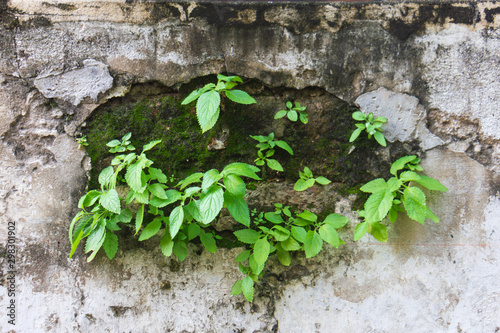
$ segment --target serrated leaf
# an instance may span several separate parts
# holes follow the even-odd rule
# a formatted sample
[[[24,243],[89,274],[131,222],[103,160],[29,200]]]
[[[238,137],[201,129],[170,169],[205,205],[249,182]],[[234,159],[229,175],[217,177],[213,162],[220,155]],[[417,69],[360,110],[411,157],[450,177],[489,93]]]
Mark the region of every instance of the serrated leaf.
[[[246,276],[242,281],[241,288],[244,296],[247,301],[252,302],[253,302],[254,290],[254,282],[250,276]]]
[[[278,243],[277,251],[276,254],[278,259],[283,266],[287,266],[288,267],[291,263],[291,258],[289,252],[281,248]]]
[[[148,170],[150,177],[150,179],[154,180],[158,180],[158,182],[165,184],[168,180],[165,174],[159,169],[150,167]]]
[[[278,225],[277,225],[272,228],[272,234],[274,237],[276,241],[281,242],[286,240],[290,238],[290,231],[283,227]]]
[[[297,218],[298,217],[302,218],[308,221],[315,222],[317,221],[317,215],[307,210],[299,214],[297,214]]]
[[[87,239],[85,246],[85,253],[87,253],[91,251],[97,252],[102,245],[105,239],[106,233],[104,219],[100,219],[98,223],[96,228],[92,230]]]
[[[370,195],[365,204],[365,216],[367,221],[372,222],[377,222],[382,220],[387,214],[392,206],[392,201],[394,197],[393,193],[389,191],[380,191]]]
[[[171,238],[169,233],[167,232],[165,232],[160,241],[160,247],[162,252],[166,257],[170,257],[171,256],[173,251],[174,243]]]
[[[224,177],[230,174],[234,174],[239,176],[243,176],[257,180],[261,180],[259,176],[255,175],[257,174],[255,173],[260,171],[260,169],[254,166],[245,163],[241,163],[237,162],[236,163],[232,163],[226,166],[221,173]]]
[[[287,251],[295,251],[300,249],[301,247],[301,246],[294,238],[290,237],[287,240],[283,241],[280,243],[282,248]]]
[[[414,220],[420,222],[418,223],[424,224],[427,213],[426,198],[425,194],[417,187],[407,187],[404,191],[402,199],[403,204],[406,210],[409,217]]]
[[[403,184],[403,182],[395,177],[391,177],[387,182],[387,191],[390,192],[394,192],[400,189]]]
[[[367,183],[360,188],[361,191],[368,193],[374,193],[382,191],[386,191],[387,187],[387,185],[386,181],[382,178],[378,178],[376,179],[371,181]]]
[[[113,188],[114,189],[111,189],[107,192],[103,193],[99,198],[99,202],[102,206],[103,208],[116,214],[120,214],[121,209],[119,196],[118,195],[117,191]]]
[[[160,229],[161,229],[162,223],[161,218],[156,218],[144,228],[139,238],[139,241],[142,241],[148,239],[157,234]]]
[[[243,292],[242,285],[242,280],[237,280],[234,284],[231,289],[231,295],[235,296],[241,294]]]
[[[219,181],[219,178],[220,180],[222,176],[220,175],[218,170],[214,169],[213,169],[206,171],[203,177],[202,185],[202,189],[205,190],[207,189],[215,183]]]
[[[349,139],[349,142],[352,142],[356,140],[359,136],[364,128],[363,129],[359,128],[356,128],[358,129],[354,130]]]
[[[386,226],[380,223],[373,223],[372,226],[372,230],[371,232],[374,238],[382,242],[387,242],[388,238],[387,230]]]
[[[188,240],[191,240],[199,236],[201,229],[199,225],[195,223],[191,223],[188,227]]]
[[[104,248],[105,252],[109,259],[113,259],[117,252],[118,248],[118,237],[113,233],[108,231],[107,233],[106,231],[106,236],[102,246]]]
[[[306,256],[306,258],[310,258],[316,256],[321,250],[323,243],[323,241],[320,235],[316,232],[312,230],[309,230],[306,235],[306,237],[304,243],[304,249]]]
[[[186,209],[187,209],[189,214],[197,221],[201,223],[203,220],[203,218],[199,210],[198,202],[197,200],[193,200],[187,205],[183,207]]]
[[[367,222],[363,222],[356,225],[354,233],[354,241],[356,241],[363,237],[366,233],[367,233],[369,224]]]
[[[144,164],[141,162],[136,162],[128,167],[125,175],[125,179],[127,183],[131,188],[133,190],[137,192],[141,192],[142,188],[146,185],[142,176]]]
[[[237,175],[233,174],[229,174],[223,178],[224,186],[225,186],[227,191],[228,191],[233,195],[237,197],[243,197],[246,193],[246,186],[243,180]]]
[[[404,182],[411,181],[415,181],[419,180],[421,176],[416,173],[417,172],[409,171],[405,171],[400,174],[400,180]]]
[[[224,203],[230,213],[236,221],[248,227],[250,224],[250,214],[248,206],[245,200],[240,196],[235,196],[228,191],[226,191],[223,196],[224,198]]]
[[[331,181],[324,177],[322,176],[320,176],[315,178],[315,181],[321,185],[326,185],[331,183]]]
[[[291,233],[294,238],[298,241],[302,243],[304,243],[306,238],[307,232],[303,227],[292,226],[291,229]]]
[[[187,256],[187,244],[183,242],[176,242],[173,247],[173,252],[176,256],[181,262],[184,261]]]
[[[336,229],[342,228],[343,227],[349,222],[349,218],[346,217],[342,215],[334,213],[330,214],[325,218],[324,223],[326,223],[330,225]]]
[[[107,168],[103,169],[99,175],[98,180],[99,184],[104,187],[109,187],[111,182],[114,177],[114,170],[113,166],[108,166]]]
[[[293,155],[293,151],[291,147],[284,141],[280,140],[276,141],[274,141],[277,146],[285,150],[291,155]]]
[[[243,230],[238,230],[234,232],[234,234],[240,242],[242,242],[246,244],[254,244],[261,236],[261,235],[258,231],[250,229],[241,229]]]
[[[225,95],[231,100],[234,102],[241,104],[247,105],[256,103],[256,100],[253,98],[247,93],[243,91],[239,90],[227,90],[229,91],[225,91]]]
[[[199,98],[203,92],[203,90],[199,89],[200,90],[195,90],[190,93],[181,103],[181,105],[186,105],[190,103]]]
[[[176,236],[178,232],[181,227],[184,220],[184,213],[183,208],[182,206],[178,206],[174,208],[170,214],[169,219],[169,229],[170,235],[172,239]]]
[[[251,254],[251,250],[246,250],[237,255],[237,257],[233,260],[236,262],[242,262],[248,259]]]
[[[207,233],[202,230],[201,229],[200,236],[200,240],[202,244],[208,252],[212,253],[216,253],[217,252],[217,248],[215,240],[213,237],[214,236],[210,233]]]
[[[340,239],[335,229],[332,225],[324,223],[319,229],[319,233],[321,237],[323,240],[331,245],[337,249],[340,244]]]
[[[217,121],[219,117],[220,109],[219,110],[220,102],[220,96],[218,92],[212,90],[206,92],[199,96],[197,102],[196,109],[198,121],[203,132],[205,132],[213,127]]]
[[[402,157],[397,160],[392,164],[390,169],[390,173],[396,176],[397,172],[398,171],[404,168],[406,164],[411,162],[417,159],[417,156],[415,155],[409,155],[411,156],[406,156]]]
[[[199,202],[199,209],[201,214],[203,218],[203,224],[208,224],[214,220],[219,213],[223,206],[224,200],[224,196],[223,198],[224,193],[223,189],[219,185],[214,185],[209,188],[203,197]]]
[[[419,184],[430,190],[442,191],[443,192],[447,191],[448,189],[437,180],[433,178],[424,175],[420,175],[420,179],[416,180]]]
[[[183,190],[183,189],[191,184],[200,182],[202,177],[204,176],[204,173],[195,173],[186,177],[185,179],[180,181],[177,185],[178,187],[180,184],[180,189]]]
[[[315,180],[313,179],[308,179],[306,180],[302,179],[298,179],[294,186],[294,190],[299,192],[302,191],[303,191],[313,186],[314,186]]]
[[[270,222],[274,223],[275,224],[279,224],[284,223],[284,221],[280,214],[278,214],[273,212],[269,212],[264,214],[264,218]]]
[[[141,227],[143,222],[144,212],[144,204],[142,204],[140,208],[138,210],[136,214],[136,230],[135,234],[137,234]]]
[[[391,223],[394,223],[397,219],[398,211],[394,208],[394,204],[389,211],[388,216],[389,219]]]
[[[264,237],[257,240],[254,245],[253,250],[254,259],[259,266],[264,265],[268,258],[270,250],[270,245],[266,237]]]
[[[155,183],[148,186],[148,190],[155,196],[161,199],[167,200],[168,198],[163,187],[158,183]]]
[[[91,206],[98,200],[100,195],[103,193],[95,190],[91,190],[84,196],[79,200],[78,207],[82,209],[85,207],[87,207]]]

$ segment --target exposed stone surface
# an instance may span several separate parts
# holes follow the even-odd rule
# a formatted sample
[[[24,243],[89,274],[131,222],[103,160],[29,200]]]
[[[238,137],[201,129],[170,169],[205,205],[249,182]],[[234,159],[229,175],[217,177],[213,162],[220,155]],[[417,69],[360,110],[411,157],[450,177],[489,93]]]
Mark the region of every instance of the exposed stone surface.
[[[498,2],[434,3],[307,4],[187,3],[111,1],[0,0],[0,222],[0,243],[7,244],[7,221],[17,223],[16,327],[11,326],[4,315],[0,321],[0,330],[22,332],[99,331],[122,332],[329,332],[337,330],[391,332],[494,332],[500,329],[499,243],[498,218],[500,212],[499,175],[500,148],[499,89],[500,12]],[[267,185],[281,189],[278,197],[314,210],[326,205],[352,219],[341,235],[348,244],[338,249],[329,248],[311,260],[296,255],[290,268],[273,261],[258,284],[254,305],[230,294],[231,284],[242,277],[233,261],[241,249],[221,249],[213,256],[196,245],[190,246],[188,258],[182,263],[160,254],[157,237],[142,243],[125,230],[120,235],[120,250],[113,262],[100,255],[88,265],[82,252],[69,261],[68,224],[76,210],[76,203],[86,185],[89,158],[72,138],[96,107],[110,98],[126,94],[135,83],[157,81],[175,89],[197,77],[221,72],[233,73],[275,87],[303,89],[313,85],[349,102],[357,101],[368,112],[381,113],[390,119],[389,126],[401,117],[407,125],[386,130],[392,140],[403,140],[410,151],[413,139],[420,140],[422,163],[427,174],[440,180],[450,190],[445,193],[428,193],[429,204],[442,222],[421,224],[403,218],[389,227],[389,244],[380,244],[368,236],[354,243],[351,236],[358,215],[351,211],[357,196],[340,195],[334,186],[294,196],[289,183]],[[2,309],[9,300],[5,278],[8,269],[2,247],[2,286],[0,290]],[[388,164],[401,145],[375,151]],[[313,117],[330,117],[328,110],[311,103]],[[254,203],[275,199],[262,187],[261,196],[248,198]],[[269,128],[281,136],[287,128],[280,122],[269,122]],[[381,176],[384,171],[367,165],[370,175]],[[307,140],[317,140],[314,133],[307,132]],[[310,193],[319,193],[320,199],[311,199]]]

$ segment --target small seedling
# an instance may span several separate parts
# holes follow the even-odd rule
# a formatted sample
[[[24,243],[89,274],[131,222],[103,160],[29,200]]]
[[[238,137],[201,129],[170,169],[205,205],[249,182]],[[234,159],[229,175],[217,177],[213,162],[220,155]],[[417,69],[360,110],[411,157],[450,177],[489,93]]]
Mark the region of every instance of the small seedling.
[[[331,183],[331,181],[324,177],[320,176],[315,178],[312,172],[308,167],[304,167],[304,172],[299,172],[299,177],[300,177],[297,181],[294,186],[294,190],[297,191],[303,191],[313,186],[316,182],[320,184],[321,185],[326,185],[330,183]]]
[[[305,106],[301,106],[298,102],[295,102],[295,106],[293,106],[291,101],[287,101],[286,106],[288,110],[282,110],[278,111],[274,117],[274,119],[279,119],[284,117],[287,116],[289,120],[296,122],[299,118],[302,123],[307,124],[308,122],[308,114],[305,112],[306,108]]]
[[[349,142],[355,141],[364,129],[368,134],[369,140],[373,136],[378,143],[382,146],[386,147],[386,141],[381,128],[382,125],[387,122],[387,118],[381,117],[374,118],[373,113],[366,115],[360,111],[356,111],[352,114],[352,118],[362,123],[355,124],[356,128],[350,137]]]
[[[82,135],[82,137],[78,138],[76,138],[77,143],[78,143],[80,148],[86,146],[88,146],[88,143],[86,135]]]
[[[254,161],[257,166],[262,166],[266,164],[270,168],[277,171],[284,171],[282,166],[277,160],[269,158],[275,154],[274,148],[277,146],[285,150],[293,156],[293,151],[291,147],[284,141],[280,140],[274,140],[274,133],[270,133],[268,136],[264,136],[260,135],[254,136],[251,135],[250,137],[259,142],[256,146],[260,150],[256,153],[258,154],[258,158]]]

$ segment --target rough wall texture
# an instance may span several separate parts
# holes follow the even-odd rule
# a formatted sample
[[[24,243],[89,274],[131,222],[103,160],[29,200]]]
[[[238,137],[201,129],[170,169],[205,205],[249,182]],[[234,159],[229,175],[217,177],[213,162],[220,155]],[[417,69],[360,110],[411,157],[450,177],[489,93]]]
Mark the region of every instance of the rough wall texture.
[[[15,282],[16,326],[9,325],[5,309],[12,299],[8,294],[8,262],[3,255],[0,329],[21,332],[335,332],[340,330],[375,332],[495,332],[500,330],[500,231],[498,226],[500,213],[500,109],[500,8],[496,2],[367,4],[213,4],[113,1],[48,1],[4,0],[0,2],[0,242],[8,247],[8,222],[15,222],[17,256]],[[385,114],[397,126],[385,128],[388,139],[419,143],[426,173],[450,188],[447,193],[430,196],[431,207],[441,219],[441,224],[424,226],[403,219],[391,227],[387,245],[367,237],[353,244],[351,228],[343,235],[348,244],[340,250],[330,249],[311,260],[298,256],[289,269],[273,264],[263,280],[254,304],[229,295],[231,284],[240,276],[233,262],[238,250],[220,250],[215,256],[193,249],[185,262],[163,257],[156,244],[125,244],[112,262],[100,255],[89,265],[83,255],[68,261],[67,228],[86,183],[90,160],[74,140],[75,133],[97,107],[113,97],[125,95],[134,84],[156,81],[175,89],[197,77],[222,72],[235,73],[271,87],[305,88],[314,85],[369,112]],[[334,197],[336,212],[348,214],[354,226],[356,214],[350,212],[353,197]]]

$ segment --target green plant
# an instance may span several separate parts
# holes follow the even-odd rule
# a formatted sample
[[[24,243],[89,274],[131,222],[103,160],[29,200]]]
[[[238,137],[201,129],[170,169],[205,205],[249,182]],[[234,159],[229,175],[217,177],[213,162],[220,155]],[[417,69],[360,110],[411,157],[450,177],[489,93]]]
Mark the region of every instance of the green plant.
[[[196,113],[202,132],[206,132],[213,127],[219,118],[221,101],[221,95],[223,94],[228,98],[233,101],[240,104],[252,104],[257,102],[249,94],[241,90],[232,89],[239,83],[243,83],[242,79],[237,76],[227,76],[219,74],[217,84],[210,83],[199,89],[192,92],[182,101],[182,105],[186,105],[196,100]]]
[[[427,205],[425,193],[418,187],[412,185],[416,183],[429,190],[447,192],[447,188],[435,179],[415,172],[424,170],[419,164],[420,160],[416,155],[402,157],[393,163],[390,169],[390,173],[394,176],[386,181],[382,178],[378,178],[367,183],[360,188],[360,190],[367,193],[371,193],[364,206],[364,210],[358,213],[365,221],[357,225],[355,229],[354,240],[357,240],[364,236],[367,232],[372,234],[376,239],[383,242],[387,242],[387,230],[385,225],[380,222],[387,217],[393,224],[396,220],[399,212],[406,211],[408,217],[423,224],[426,218],[438,223],[439,219],[430,209]]]
[[[284,117],[287,116],[289,120],[296,122],[299,118],[303,124],[307,124],[308,122],[308,114],[305,112],[306,108],[305,106],[301,106],[299,102],[295,102],[295,106],[293,106],[291,101],[287,101],[286,104],[287,110],[281,110],[276,113],[274,117],[274,119],[279,119]]]
[[[374,118],[373,113],[365,114],[360,111],[356,111],[352,114],[352,118],[362,123],[355,124],[356,128],[350,137],[349,142],[355,141],[364,129],[368,134],[369,140],[373,136],[377,142],[381,145],[385,147],[386,145],[386,141],[381,128],[382,125],[387,122],[387,118],[381,117]]]
[[[269,158],[275,154],[274,148],[277,146],[285,150],[290,154],[293,155],[293,150],[285,141],[279,140],[274,140],[274,133],[270,133],[268,136],[264,136],[260,135],[253,136],[251,135],[250,137],[259,142],[256,146],[260,150],[256,153],[258,154],[258,158],[254,161],[257,166],[262,166],[266,164],[271,169],[278,171],[284,171],[282,166],[277,160]]]
[[[299,177],[300,177],[297,181],[294,186],[294,190],[297,191],[303,191],[311,187],[316,183],[320,184],[321,185],[326,185],[332,182],[326,178],[322,176],[316,177],[314,177],[312,172],[308,167],[304,167],[304,172],[299,172]]]
[[[253,302],[254,284],[262,275],[266,263],[271,255],[275,254],[281,264],[288,267],[291,263],[290,251],[301,251],[305,253],[306,258],[314,257],[320,252],[324,241],[336,248],[345,243],[338,235],[337,230],[345,226],[350,219],[338,214],[330,214],[324,220],[320,222],[317,215],[307,210],[293,217],[288,207],[281,204],[275,204],[275,211],[262,214],[264,218],[258,221],[254,220],[255,229],[244,229],[233,232],[241,243],[247,244],[248,249],[243,250],[235,259],[239,266],[240,272],[246,275],[243,279],[236,281],[231,290],[232,295],[243,294],[248,301]]]
[[[82,135],[80,138],[76,138],[76,140],[79,145],[79,147],[89,146],[88,145],[88,143],[86,135]]]

